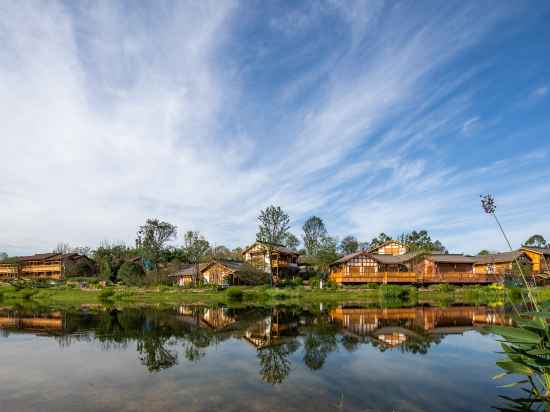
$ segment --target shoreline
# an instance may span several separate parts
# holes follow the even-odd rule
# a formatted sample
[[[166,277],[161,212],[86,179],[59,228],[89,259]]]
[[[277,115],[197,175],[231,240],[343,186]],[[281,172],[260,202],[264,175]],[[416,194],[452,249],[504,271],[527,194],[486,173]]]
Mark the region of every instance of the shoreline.
[[[124,306],[146,305],[211,304],[241,304],[274,306],[279,305],[324,304],[379,304],[383,306],[408,306],[421,304],[446,305],[459,304],[483,304],[500,306],[521,301],[521,289],[513,288],[499,288],[487,286],[473,287],[456,287],[444,289],[419,289],[409,286],[393,286],[388,287],[368,288],[309,289],[304,287],[286,288],[269,288],[264,286],[229,288],[243,291],[237,298],[231,297],[227,290],[204,289],[183,289],[176,287],[165,287],[145,288],[118,286],[102,289],[74,288],[67,286],[17,290],[9,286],[0,287],[0,305],[36,304],[44,306],[74,306],[90,304],[114,304]],[[536,293],[541,300],[550,300],[550,288],[537,288]]]

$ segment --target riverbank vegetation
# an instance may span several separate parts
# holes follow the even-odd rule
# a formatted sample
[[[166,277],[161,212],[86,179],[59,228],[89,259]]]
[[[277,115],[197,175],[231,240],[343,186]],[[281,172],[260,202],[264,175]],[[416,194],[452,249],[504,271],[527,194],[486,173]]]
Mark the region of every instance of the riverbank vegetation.
[[[233,287],[224,290],[212,287],[200,288],[183,288],[167,286],[149,287],[130,287],[117,285],[106,287],[91,284],[84,287],[72,283],[57,285],[21,283],[0,285],[0,302],[7,305],[23,301],[34,301],[44,305],[55,304],[65,304],[74,305],[99,303],[107,301],[134,305],[163,304],[172,305],[184,303],[208,304],[215,303],[226,304],[238,302],[265,304],[269,305],[319,303],[378,303],[385,306],[402,306],[422,304],[431,304],[442,306],[457,304],[486,304],[496,306],[512,301],[520,303],[527,291],[517,288],[507,288],[500,285],[484,286],[462,286],[436,285],[426,288],[417,288],[413,286],[387,285],[367,285],[360,287],[330,287],[322,289],[303,286],[292,286],[272,288],[267,286]],[[550,300],[550,288],[539,288],[534,291],[540,300]]]

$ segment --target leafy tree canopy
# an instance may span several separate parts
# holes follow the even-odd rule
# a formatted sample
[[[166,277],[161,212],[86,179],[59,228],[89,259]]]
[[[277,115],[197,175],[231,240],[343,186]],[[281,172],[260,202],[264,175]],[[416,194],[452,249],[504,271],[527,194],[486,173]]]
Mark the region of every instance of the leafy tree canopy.
[[[198,281],[198,267],[200,262],[207,254],[210,249],[210,245],[208,241],[197,231],[187,231],[184,236],[184,249],[188,259],[189,263],[195,264],[197,268],[194,274],[193,279],[194,284],[196,285]]]
[[[383,232],[379,234],[378,237],[373,238],[369,245],[369,248],[375,247],[380,245],[390,240],[392,240],[392,238]]]
[[[261,211],[258,217],[259,225],[257,236],[257,241],[258,241],[270,244],[284,244],[285,241],[288,235],[288,231],[290,227],[290,217],[278,206],[276,207],[272,205]]]
[[[359,249],[359,243],[357,239],[353,236],[346,236],[340,243],[340,248],[341,252],[345,254],[349,254],[357,252]]]
[[[544,247],[548,246],[548,244],[546,240],[543,236],[539,234],[536,234],[532,236],[525,242],[525,246]]]
[[[302,228],[304,233],[303,234],[303,240],[305,249],[307,255],[316,256],[319,250],[322,239],[328,235],[326,228],[322,219],[316,216],[312,216],[306,220]]]
[[[408,246],[412,250],[421,250],[426,251],[446,253],[448,252],[445,246],[438,240],[432,241],[432,240],[429,234],[426,230],[422,230],[418,231],[414,230],[409,233],[403,233],[400,237],[400,241]]]
[[[287,247],[295,251],[297,251],[298,247],[300,244],[300,240],[292,233],[288,232],[285,239],[284,244]]]
[[[145,272],[142,266],[136,263],[132,262],[126,262],[121,265],[118,271],[117,276],[118,280],[123,281],[126,285],[131,286],[140,286],[144,284],[145,278]]]
[[[167,222],[161,221],[157,219],[147,219],[145,225],[140,226],[137,234],[136,245],[139,248],[143,258],[151,262],[157,270],[157,264],[160,260],[163,251],[166,247],[167,242],[175,238],[177,233],[177,227]]]

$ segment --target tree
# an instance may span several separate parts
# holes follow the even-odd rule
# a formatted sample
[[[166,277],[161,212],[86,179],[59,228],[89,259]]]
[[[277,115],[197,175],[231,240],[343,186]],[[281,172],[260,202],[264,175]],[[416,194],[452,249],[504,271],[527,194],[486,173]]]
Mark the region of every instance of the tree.
[[[488,255],[491,253],[488,250],[484,249],[482,250],[478,253],[478,256],[483,256]]]
[[[136,252],[123,244],[110,244],[107,242],[103,242],[92,254],[93,259],[95,260],[99,268],[99,275],[102,280],[116,281],[116,277],[120,266],[130,258],[135,256]]]
[[[4,252],[0,252],[0,262],[4,261],[4,260],[8,259],[8,254]]]
[[[294,234],[289,232],[286,237],[285,242],[284,240],[284,245],[290,249],[297,251],[298,246],[300,245],[300,241]]]
[[[209,242],[197,231],[187,231],[184,236],[184,249],[186,253],[189,263],[194,264],[196,268],[193,274],[193,283],[196,287],[198,283],[199,271],[199,265],[203,257],[207,255],[210,247]]]
[[[157,265],[161,257],[162,251],[165,249],[167,242],[175,238],[177,233],[177,227],[167,222],[161,221],[157,219],[147,219],[145,225],[140,226],[137,234],[136,245],[139,248],[143,258],[151,263],[152,267],[158,272],[158,267]]]
[[[337,241],[333,237],[327,236],[322,236],[317,254],[318,269],[323,272],[328,273],[330,268],[330,264],[331,264],[338,259],[337,246]]]
[[[359,249],[359,243],[355,237],[353,236],[347,236],[341,241],[340,246],[340,250],[345,254],[351,254],[357,252]]]
[[[382,232],[382,233],[379,234],[378,237],[373,238],[369,246],[371,248],[378,246],[390,240],[392,240],[393,239],[386,234]]]
[[[145,278],[145,272],[142,266],[134,262],[124,262],[120,267],[117,274],[117,278],[122,281],[129,286],[140,286],[144,284]]]
[[[304,245],[307,255],[316,256],[320,246],[321,239],[328,235],[326,228],[322,219],[316,216],[312,216],[306,220],[302,228],[304,233],[303,238]]]
[[[258,217],[259,225],[258,232],[256,236],[258,242],[260,242],[264,244],[268,252],[270,265],[270,286],[273,282],[273,273],[272,260],[273,246],[279,244],[283,244],[288,235],[290,219],[288,215],[278,206],[276,207],[272,205],[261,211]]]
[[[436,252],[447,253],[447,249],[445,247],[441,242],[437,240],[433,242],[429,234],[426,230],[422,230],[418,231],[414,230],[409,233],[403,233],[400,237],[400,241],[408,246],[410,250],[417,251]]]
[[[54,247],[53,253],[66,254],[67,254],[72,252],[72,247],[67,243],[65,243],[59,242],[55,248]]]
[[[536,234],[532,236],[525,242],[525,246],[544,247],[546,247],[548,244],[544,237],[540,234]]]

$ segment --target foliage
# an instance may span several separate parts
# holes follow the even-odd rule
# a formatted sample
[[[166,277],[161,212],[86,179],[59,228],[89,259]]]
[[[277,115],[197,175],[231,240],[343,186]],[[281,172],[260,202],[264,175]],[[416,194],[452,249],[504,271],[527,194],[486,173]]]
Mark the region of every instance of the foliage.
[[[99,294],[99,298],[102,300],[107,300],[111,298],[115,295],[115,290],[112,288],[104,288]]]
[[[479,256],[483,256],[488,255],[491,253],[487,250],[484,249],[482,250],[477,254]]]
[[[420,250],[425,251],[431,251],[436,252],[447,253],[447,250],[442,244],[439,240],[433,241],[432,240],[429,234],[426,230],[422,230],[418,231],[414,230],[409,233],[404,233],[399,237],[400,242],[406,244],[411,250],[416,251]]]
[[[256,235],[257,241],[269,244],[283,244],[287,238],[288,234],[290,219],[288,215],[278,206],[276,207],[272,205],[261,211],[258,217],[259,225],[257,236]]]
[[[302,228],[304,233],[303,238],[304,245],[307,255],[316,256],[320,248],[322,239],[328,236],[326,228],[322,219],[316,216],[312,216],[306,220]]]
[[[369,245],[370,248],[372,248],[380,245],[392,239],[391,237],[384,233],[380,233],[378,236],[378,237],[373,238]]]
[[[394,285],[381,285],[378,290],[380,295],[384,297],[390,297],[402,299],[406,299],[413,295],[416,291],[415,287],[408,286]]]
[[[242,290],[238,288],[232,287],[227,289],[226,293],[229,300],[234,301],[242,301],[244,294]]]
[[[524,375],[525,379],[504,386],[509,387],[527,383],[530,384],[530,393],[537,398],[550,401],[550,394],[548,390],[550,386],[550,330],[547,320],[550,313],[535,312],[530,319],[518,319],[516,327],[493,326],[490,331],[502,337],[501,346],[507,357],[496,364],[505,371],[495,376],[495,380],[510,375]]]
[[[85,259],[81,259],[76,262],[67,262],[64,266],[64,276],[69,278],[76,277],[88,277],[94,275],[96,272],[96,268],[92,261]]]
[[[140,226],[137,234],[136,245],[140,251],[143,258],[152,263],[154,269],[158,270],[157,265],[162,255],[163,250],[165,250],[167,242],[175,238],[177,233],[177,227],[167,222],[161,221],[157,219],[147,219],[145,225]]]
[[[339,256],[337,252],[337,240],[329,236],[325,236],[321,239],[317,253],[317,262],[318,270],[325,273],[328,273],[330,264],[337,260]]]
[[[197,285],[199,278],[199,272],[198,267],[201,260],[207,253],[210,247],[209,242],[197,231],[187,231],[184,236],[184,249],[187,255],[189,263],[196,265],[196,269],[193,278],[193,284]]]
[[[125,285],[132,286],[140,286],[144,284],[145,280],[145,272],[142,266],[136,263],[132,262],[126,262],[121,265],[118,271],[117,276],[118,280],[123,281]]]
[[[296,251],[298,247],[300,244],[300,240],[293,233],[289,232],[286,235],[285,239],[283,244],[290,249]]]
[[[99,268],[99,278],[106,281],[117,281],[116,276],[121,265],[130,258],[135,256],[136,252],[123,244],[110,244],[106,242],[100,245],[93,253],[93,257]]]
[[[2,262],[7,259],[8,259],[8,254],[4,252],[0,252],[0,262]]]
[[[536,234],[532,236],[524,243],[525,246],[544,247],[548,246],[548,244],[546,240],[543,236],[539,234]]]
[[[343,239],[342,240],[340,244],[340,250],[345,254],[351,254],[357,252],[359,249],[359,243],[357,239],[353,236],[349,235],[351,236],[347,236]]]

